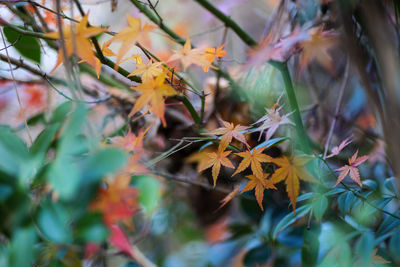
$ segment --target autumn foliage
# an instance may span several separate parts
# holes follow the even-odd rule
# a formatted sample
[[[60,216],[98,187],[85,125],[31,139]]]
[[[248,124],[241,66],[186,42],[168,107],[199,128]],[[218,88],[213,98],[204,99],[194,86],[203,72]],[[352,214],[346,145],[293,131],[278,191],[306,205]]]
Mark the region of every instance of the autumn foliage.
[[[196,0],[138,1],[43,0],[39,1],[2,1],[0,8],[2,47],[0,51],[0,215],[0,266],[353,266],[400,265],[400,238],[399,191],[400,163],[399,82],[400,4],[396,1],[288,1]]]

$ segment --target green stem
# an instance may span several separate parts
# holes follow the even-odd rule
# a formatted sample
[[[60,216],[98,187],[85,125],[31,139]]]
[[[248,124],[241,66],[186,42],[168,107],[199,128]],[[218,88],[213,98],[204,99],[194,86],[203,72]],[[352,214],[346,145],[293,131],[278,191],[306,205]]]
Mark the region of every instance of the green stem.
[[[201,120],[198,114],[193,106],[189,100],[186,96],[182,94],[183,95],[176,96],[176,98],[182,102],[191,115],[195,123],[200,125],[201,124]]]
[[[309,136],[305,130],[303,125],[299,107],[296,96],[294,90],[293,85],[287,64],[281,64],[278,68],[282,76],[284,83],[285,90],[288,98],[290,107],[293,111],[293,121],[294,119],[296,133],[300,141],[300,149],[306,153],[311,153],[311,145]]]

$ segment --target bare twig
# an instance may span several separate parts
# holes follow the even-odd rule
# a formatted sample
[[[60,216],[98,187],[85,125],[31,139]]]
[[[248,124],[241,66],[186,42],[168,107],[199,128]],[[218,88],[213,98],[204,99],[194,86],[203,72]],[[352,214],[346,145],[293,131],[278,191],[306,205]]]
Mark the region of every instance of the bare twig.
[[[347,59],[343,80],[340,88],[339,93],[338,99],[335,110],[335,114],[330,128],[327,140],[325,144],[324,152],[323,157],[325,159],[328,152],[329,147],[330,143],[333,133],[340,110],[340,108],[345,88],[347,83],[349,71],[349,67],[350,63],[349,64],[349,59]]]

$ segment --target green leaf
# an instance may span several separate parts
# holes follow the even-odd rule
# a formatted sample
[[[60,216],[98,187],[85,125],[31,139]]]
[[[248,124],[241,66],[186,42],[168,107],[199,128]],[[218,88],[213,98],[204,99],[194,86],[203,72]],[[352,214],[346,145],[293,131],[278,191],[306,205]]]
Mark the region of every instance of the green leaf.
[[[34,259],[33,260],[34,254],[34,245],[37,238],[35,230],[33,226],[17,230],[14,235],[11,242],[10,257],[9,261],[10,263],[10,267],[28,267],[33,265]]]
[[[71,239],[70,231],[68,225],[70,218],[66,210],[59,204],[51,203],[44,205],[40,213],[38,220],[38,224],[41,230],[46,236],[47,238],[56,243],[68,243]]]
[[[341,213],[344,214],[348,213],[350,210],[356,203],[358,199],[354,194],[354,193],[350,191],[342,194],[338,197],[338,206]]]
[[[54,111],[50,122],[53,123],[60,122],[64,122],[67,116],[71,114],[70,113],[72,109],[72,101],[66,101],[58,106]]]
[[[144,207],[145,212],[149,215],[153,213],[153,212],[156,208],[158,206],[161,195],[160,194],[160,184],[157,180],[150,176],[144,175],[142,176],[136,176],[134,180],[135,188],[136,186],[139,190],[139,195],[138,199],[140,204]]]
[[[318,225],[312,225],[310,229],[311,230],[305,229],[304,228],[303,241],[302,252],[301,256],[302,260],[302,266],[315,266],[317,262],[319,253],[319,248],[320,244],[319,240],[319,236],[321,232],[321,227]]]
[[[356,251],[359,257],[360,261],[360,266],[371,266],[372,264],[372,255],[374,247],[374,238],[371,232],[366,232],[361,235],[361,236],[356,245]]]
[[[52,186],[52,187],[59,195],[60,199],[65,200],[70,200],[75,197],[78,192],[78,189],[81,177],[78,168],[73,164],[70,161],[67,157],[60,156],[56,158],[56,160],[52,162],[46,174],[47,179]]]
[[[76,235],[77,238],[82,240],[86,242],[93,242],[100,243],[106,240],[106,239],[109,234],[108,230],[102,222],[102,215],[95,213],[88,213],[83,216],[76,224],[77,228]]]
[[[18,176],[21,172],[21,167],[28,158],[28,151],[26,146],[24,142],[12,132],[10,128],[6,127],[0,126],[0,168],[2,171],[11,175]]]
[[[398,228],[398,230],[394,232],[390,240],[389,245],[389,249],[392,254],[392,255],[396,260],[397,262],[400,258],[400,253],[399,255],[400,249],[400,231]]]
[[[328,206],[328,202],[327,198],[323,195],[321,195],[311,204],[313,205],[313,209],[314,215],[318,222],[321,220]]]
[[[20,54],[26,58],[36,62],[40,64],[41,58],[41,54],[40,45],[38,41],[35,37],[22,35],[19,33],[10,28],[5,26],[3,29],[5,36],[7,40],[10,44],[13,44],[13,46]],[[22,29],[24,28],[22,27],[18,27]],[[17,39],[20,38],[19,40]]]
[[[307,214],[310,210],[312,206],[310,205],[304,205],[296,210],[296,214],[295,214],[292,212],[291,212],[287,215],[278,223],[273,232],[273,239],[276,239],[277,234],[288,227],[292,224],[298,219],[302,217]]]
[[[31,147],[30,148],[30,153],[33,155],[43,154],[46,152],[50,145],[53,138],[61,126],[61,124],[59,123],[55,123],[45,128],[39,135],[35,140]]]
[[[125,152],[121,150],[113,148],[108,148],[99,151],[96,153],[89,156],[82,161],[79,165],[80,170],[82,177],[82,182],[89,183],[93,181],[97,181],[101,179],[106,174],[111,173],[119,169],[125,165],[127,161],[127,157]]]
[[[384,183],[385,188],[387,189],[397,197],[399,197],[400,195],[398,190],[398,186],[396,184],[396,179],[395,177],[391,177],[391,178],[386,179]]]

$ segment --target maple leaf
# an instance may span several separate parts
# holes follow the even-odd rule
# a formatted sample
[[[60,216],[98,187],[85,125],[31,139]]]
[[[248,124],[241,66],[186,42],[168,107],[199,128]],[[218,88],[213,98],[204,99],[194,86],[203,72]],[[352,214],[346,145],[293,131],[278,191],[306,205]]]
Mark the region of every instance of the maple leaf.
[[[109,57],[116,56],[116,55],[109,47],[111,43],[112,42],[107,42],[103,43],[101,50],[104,56]],[[97,57],[96,60],[96,64],[95,69],[97,76],[97,78],[99,78],[102,64],[100,60]]]
[[[108,139],[110,140],[110,141],[113,145],[123,149],[127,152],[137,151],[140,152],[143,150],[143,146],[142,142],[145,135],[153,125],[154,124],[150,124],[145,130],[141,129],[140,129],[138,134],[137,136],[129,130],[127,134],[124,137],[120,136],[116,136]]]
[[[325,157],[328,158],[338,155],[346,146],[352,142],[351,137],[349,137],[347,138],[340,143],[339,146],[336,146],[332,148],[331,152],[332,153]]]
[[[307,40],[300,43],[303,49],[300,56],[299,71],[301,72],[311,61],[315,60],[333,74],[335,73],[332,57],[329,55],[328,50],[335,46],[337,42],[333,31],[323,31],[322,28],[313,28],[309,30],[310,38]]]
[[[208,61],[211,64],[216,58],[220,58],[226,56],[227,52],[224,50],[223,49],[225,45],[225,44],[222,45],[217,48],[210,47],[206,47],[205,49],[205,52],[204,56]],[[204,67],[203,68],[204,72],[208,72],[210,67],[206,66]]]
[[[226,157],[233,151],[225,151],[219,147],[217,151],[218,152],[213,152],[207,153],[205,158],[203,162],[201,163],[201,167],[198,172],[200,172],[211,167],[212,167],[213,185],[215,186],[221,166],[222,165],[226,167],[234,169],[234,167],[230,160]]]
[[[223,207],[229,202],[238,194],[240,187],[240,185],[236,185],[232,192],[231,192],[219,202],[221,202],[221,204],[217,210],[217,211]]]
[[[284,114],[286,115],[281,116],[279,112],[280,111],[282,107],[278,106],[279,101],[280,97],[271,109],[266,109],[266,114],[253,124],[254,126],[254,124],[263,123],[258,127],[253,130],[256,131],[260,131],[259,140],[261,137],[265,130],[266,132],[266,141],[269,140],[276,131],[280,125],[291,124],[289,125],[294,125],[294,124],[288,117],[293,113]]]
[[[172,96],[178,94],[173,87],[165,83],[165,73],[163,73],[155,78],[156,79],[150,78],[148,79],[138,86],[132,88],[142,93],[142,94],[137,100],[132,110],[129,115],[130,117],[137,112],[150,102],[152,108],[154,112],[161,120],[165,128],[166,122],[164,117],[165,109],[164,97]]]
[[[205,53],[203,49],[195,48],[192,49],[191,42],[190,44],[190,39],[187,39],[183,47],[179,50],[175,51],[173,55],[169,58],[167,62],[175,61],[176,60],[180,60],[181,63],[185,71],[189,66],[190,66],[194,64],[203,67],[208,67],[208,68],[212,67],[211,63],[208,60],[204,55]]]
[[[216,136],[222,135],[220,145],[222,150],[225,150],[229,144],[232,140],[234,138],[246,145],[248,147],[250,146],[247,144],[245,136],[241,132],[250,128],[246,126],[242,126],[239,124],[235,126],[233,123],[227,122],[222,120],[221,122],[225,126],[202,134],[207,135],[218,135]]]
[[[262,177],[263,175],[263,170],[261,164],[261,162],[272,162],[272,158],[271,157],[267,155],[262,153],[265,148],[266,147],[262,147],[258,148],[251,151],[247,151],[234,154],[243,157],[243,158],[236,170],[233,174],[232,176],[236,175],[236,174],[241,172],[247,168],[250,164],[253,174],[257,177]]]
[[[293,212],[296,213],[296,201],[299,194],[299,179],[310,182],[318,182],[306,169],[304,166],[312,158],[295,156],[291,158],[284,156],[279,158],[273,158],[273,162],[280,167],[271,175],[270,181],[275,184],[285,179],[286,189],[288,195],[293,206]]]
[[[202,169],[207,169],[203,167],[205,166],[205,164],[208,160],[209,159],[207,155],[207,154],[211,152],[212,150],[207,147],[207,148],[204,149],[200,151],[194,153],[185,159],[186,162],[191,163],[197,163],[197,167],[196,168],[197,172],[201,172]]]
[[[67,57],[70,57],[74,52],[76,47],[76,55],[84,61],[94,68],[96,68],[96,58],[94,53],[90,42],[88,38],[95,36],[108,30],[107,28],[95,27],[88,27],[88,15],[86,15],[82,18],[81,22],[72,29],[72,26],[63,27],[63,36],[64,38]],[[63,51],[59,48],[57,63],[55,69],[64,61]],[[46,33],[45,36],[55,39],[61,38],[59,32],[52,32],[50,33]]]
[[[113,42],[122,42],[122,43],[117,54],[116,62],[115,64],[116,68],[117,68],[124,55],[130,50],[135,43],[144,44],[148,39],[148,33],[158,27],[146,23],[142,27],[140,18],[135,18],[127,14],[127,20],[129,27],[126,28],[117,33],[110,41]]]
[[[140,60],[141,61],[136,64],[136,69],[128,75],[128,77],[136,75],[141,75],[142,81],[145,81],[151,78],[153,78],[162,74],[163,73],[163,69],[161,68],[162,62],[154,62],[151,60],[148,61],[147,65]]]
[[[369,156],[367,155],[362,156],[357,158],[358,154],[358,149],[351,158],[348,158],[348,165],[344,165],[343,167],[336,169],[336,171],[341,171],[335,185],[336,186],[349,174],[350,178],[357,183],[361,188],[362,184],[360,179],[360,175],[357,166],[358,166],[368,160]]]
[[[119,221],[123,221],[129,219],[137,212],[138,208],[137,198],[138,194],[137,189],[129,186],[131,175],[120,175],[116,177],[110,182],[107,182],[107,187],[102,186],[99,190],[96,198],[89,206],[89,210],[94,211],[98,211],[102,212],[105,224],[109,226]]]
[[[263,210],[262,201],[263,201],[264,191],[266,189],[276,189],[273,182],[272,181],[267,179],[267,178],[269,174],[262,174],[261,176],[257,176],[253,175],[246,176],[250,181],[247,182],[245,186],[242,190],[241,193],[255,189],[255,193],[256,199],[261,209],[262,210]]]

